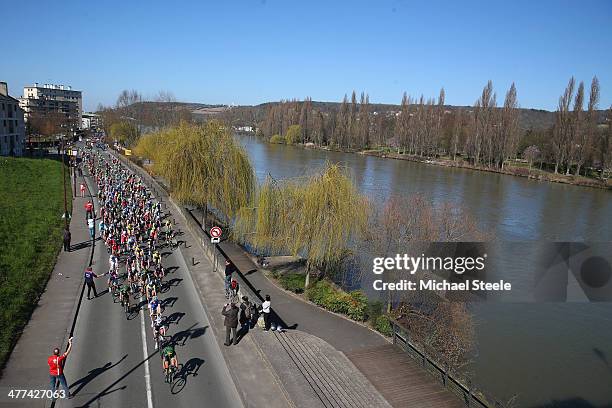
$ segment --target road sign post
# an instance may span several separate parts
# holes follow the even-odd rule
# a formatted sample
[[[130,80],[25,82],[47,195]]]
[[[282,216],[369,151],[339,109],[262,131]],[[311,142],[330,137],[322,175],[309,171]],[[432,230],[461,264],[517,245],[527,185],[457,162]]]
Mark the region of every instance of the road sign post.
[[[220,237],[222,233],[221,227],[215,226],[211,228],[209,232],[211,237],[211,243],[216,244],[220,242]]]

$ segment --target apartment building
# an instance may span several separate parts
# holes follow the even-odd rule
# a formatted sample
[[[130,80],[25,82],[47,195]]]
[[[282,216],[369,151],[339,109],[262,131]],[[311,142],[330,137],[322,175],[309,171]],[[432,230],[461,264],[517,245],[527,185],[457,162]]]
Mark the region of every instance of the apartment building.
[[[19,101],[8,94],[8,86],[6,82],[0,82],[0,155],[5,156],[19,156],[23,155],[25,148],[25,136],[24,113],[19,105]]]

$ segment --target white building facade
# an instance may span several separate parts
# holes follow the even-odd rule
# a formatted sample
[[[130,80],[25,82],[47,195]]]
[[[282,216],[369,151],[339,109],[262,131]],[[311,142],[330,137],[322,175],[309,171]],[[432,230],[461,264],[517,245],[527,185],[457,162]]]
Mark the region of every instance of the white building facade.
[[[24,113],[20,107],[17,99],[13,98],[8,95],[8,87],[6,82],[0,82],[0,155],[5,156],[22,156],[25,150],[25,136]]]
[[[65,116],[67,121],[76,129],[81,127],[82,115],[82,92],[75,90],[70,86],[47,84],[40,85],[37,83],[33,86],[26,86],[23,90],[23,96],[19,101],[20,106],[24,112],[24,116],[26,121],[34,115],[45,115],[52,112],[60,113]]]

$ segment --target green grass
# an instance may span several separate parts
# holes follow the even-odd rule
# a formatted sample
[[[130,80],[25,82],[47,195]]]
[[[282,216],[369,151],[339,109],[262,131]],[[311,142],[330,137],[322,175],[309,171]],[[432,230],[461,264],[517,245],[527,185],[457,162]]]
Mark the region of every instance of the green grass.
[[[62,232],[64,223],[61,217],[63,213],[63,192],[61,163],[55,160],[0,157],[0,359],[0,367],[3,367],[10,352],[34,309],[39,296],[44,290],[62,244]],[[71,200],[69,172],[67,168],[68,206]]]
[[[305,275],[298,273],[287,273],[285,274],[280,274],[276,276],[281,286],[286,290],[291,291],[295,293],[303,293],[305,284]]]

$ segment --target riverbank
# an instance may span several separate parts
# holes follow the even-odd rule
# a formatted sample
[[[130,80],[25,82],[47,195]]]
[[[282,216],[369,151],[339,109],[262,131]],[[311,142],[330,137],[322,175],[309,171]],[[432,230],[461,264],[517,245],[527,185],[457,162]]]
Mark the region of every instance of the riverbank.
[[[3,323],[0,329],[0,367],[4,366],[5,362],[34,309],[55,265],[62,242],[62,233],[64,222],[61,217],[64,211],[63,204],[62,170],[60,161],[45,159],[10,158],[0,158],[0,243],[0,319]],[[72,196],[68,191],[68,211],[71,212]],[[66,170],[67,186],[70,191],[69,170]]]
[[[464,161],[453,161],[452,159],[440,158],[433,159],[405,154],[399,154],[394,152],[389,149],[375,149],[362,151],[350,149],[337,149],[327,146],[317,146],[313,144],[294,144],[291,146],[301,147],[305,149],[311,149],[344,153],[351,153],[388,159],[402,160],[432,165],[444,167],[459,168],[521,177],[539,181],[550,182],[602,189],[607,190],[612,190],[612,180],[603,181],[582,176],[556,174],[535,168],[530,168],[522,166],[514,166],[508,165],[503,169],[499,169],[482,166],[476,166]]]

